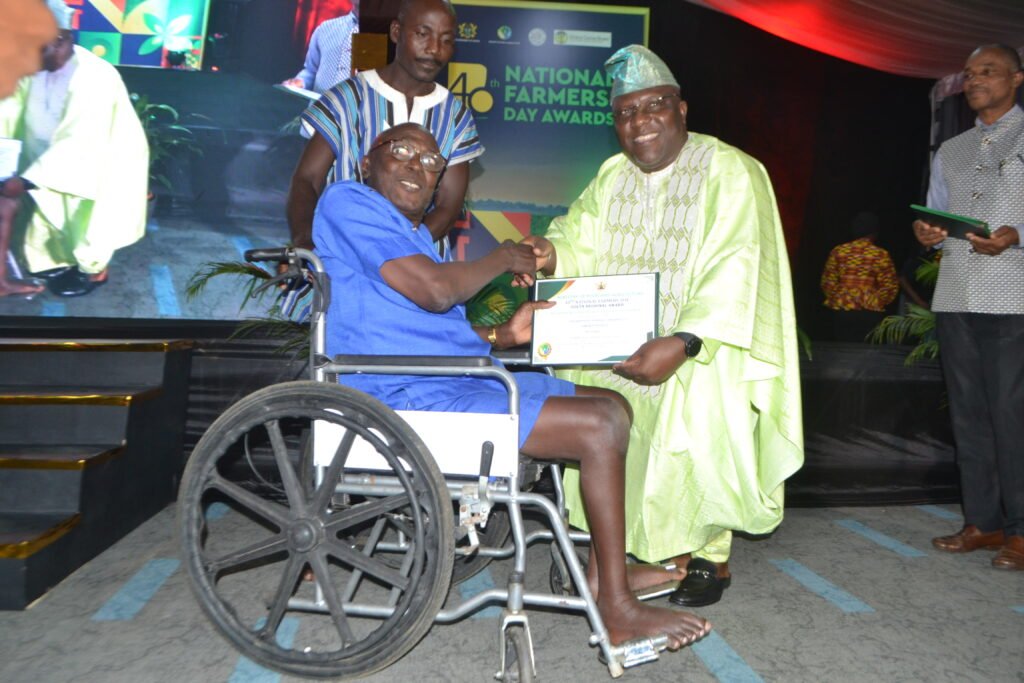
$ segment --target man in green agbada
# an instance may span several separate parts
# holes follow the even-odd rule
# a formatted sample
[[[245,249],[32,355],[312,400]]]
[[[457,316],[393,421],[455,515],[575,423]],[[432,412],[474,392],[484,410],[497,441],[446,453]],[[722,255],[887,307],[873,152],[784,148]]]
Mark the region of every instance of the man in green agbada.
[[[626,470],[627,551],[642,560],[686,563],[686,577],[669,599],[678,604],[694,606],[716,603],[731,581],[728,564],[733,530],[762,535],[775,529],[783,517],[783,482],[804,462],[795,319],[787,255],[773,191],[765,170],[754,158],[710,136],[686,132],[687,106],[667,65],[646,48],[634,45],[621,49],[604,65],[614,79],[611,108],[622,153],[609,158],[566,215],[553,221],[546,237],[531,237],[541,274],[556,277],[660,272],[660,336],[642,345],[631,357],[607,370],[570,369],[559,374],[579,384],[607,387],[624,394],[635,411]],[[572,524],[586,525],[576,472],[567,469],[565,480]]]

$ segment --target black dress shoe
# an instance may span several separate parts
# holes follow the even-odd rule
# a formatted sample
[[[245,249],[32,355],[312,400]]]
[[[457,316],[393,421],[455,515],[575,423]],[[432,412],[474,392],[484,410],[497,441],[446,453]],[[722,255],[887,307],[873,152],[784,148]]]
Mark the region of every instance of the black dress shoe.
[[[46,280],[51,280],[65,274],[72,269],[72,266],[61,266],[37,272],[30,273],[30,277]]]
[[[723,591],[731,585],[731,577],[717,578],[717,564],[702,558],[692,558],[688,564],[686,576],[680,583],[678,588],[670,595],[669,600],[674,604],[689,607],[697,607],[709,605],[716,603],[721,599]]]
[[[63,297],[76,297],[88,294],[100,286],[106,283],[109,277],[99,280],[92,280],[88,274],[83,273],[76,267],[72,267],[64,273],[48,281],[48,287],[53,294]]]

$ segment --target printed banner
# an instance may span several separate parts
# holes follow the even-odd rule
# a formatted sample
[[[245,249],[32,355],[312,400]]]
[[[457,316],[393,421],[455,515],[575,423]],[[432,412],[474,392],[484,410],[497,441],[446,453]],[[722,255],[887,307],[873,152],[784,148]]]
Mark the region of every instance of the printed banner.
[[[113,64],[165,68],[201,69],[202,64],[210,0],[66,0],[68,5],[76,8],[74,22],[78,44]]]
[[[457,228],[453,235],[459,256],[474,258],[490,250],[500,240],[530,233],[530,226],[546,225],[551,216],[560,215],[584,188],[605,159],[619,151],[610,114],[609,81],[602,66],[605,60],[617,49],[628,44],[647,44],[649,12],[648,8],[494,0],[454,0],[458,17],[456,54],[448,69],[447,87],[473,111],[486,153],[474,163],[469,190],[470,216],[465,227]]]

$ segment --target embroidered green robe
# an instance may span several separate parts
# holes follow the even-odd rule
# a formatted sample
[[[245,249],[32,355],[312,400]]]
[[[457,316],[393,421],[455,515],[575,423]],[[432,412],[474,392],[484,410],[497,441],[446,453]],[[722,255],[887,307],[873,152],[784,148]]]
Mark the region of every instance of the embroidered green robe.
[[[783,482],[803,464],[803,449],[796,332],[788,259],[772,187],[764,169],[755,159],[713,137],[692,133],[673,166],[645,175],[622,154],[611,157],[565,216],[554,220],[547,235],[557,249],[556,277],[660,271],[660,335],[686,330],[703,338],[705,348],[659,387],[640,386],[604,370],[568,369],[559,375],[578,384],[607,387],[625,395],[635,413],[626,468],[626,551],[647,562],[698,550],[735,529],[761,535],[774,529],[783,519]],[[565,478],[571,523],[586,528],[577,470],[568,469]]]

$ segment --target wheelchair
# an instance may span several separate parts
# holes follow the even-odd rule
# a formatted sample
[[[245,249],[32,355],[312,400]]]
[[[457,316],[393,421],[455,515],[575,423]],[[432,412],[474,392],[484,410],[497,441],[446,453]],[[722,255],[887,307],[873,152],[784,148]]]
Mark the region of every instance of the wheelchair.
[[[497,680],[523,683],[536,677],[527,606],[585,613],[591,627],[590,646],[596,646],[613,679],[622,675],[625,668],[657,659],[668,643],[664,636],[611,645],[574,546],[589,543],[589,535],[567,528],[559,465],[549,463],[556,499],[523,488],[540,469],[518,453],[518,392],[514,375],[487,357],[355,356],[324,357],[326,312],[330,295],[329,281],[317,256],[308,250],[287,249],[250,250],[245,259],[287,264],[287,272],[275,279],[306,280],[314,287],[310,327],[310,380],[287,382],[258,390],[233,405],[210,426],[189,458],[180,487],[177,522],[183,560],[192,592],[217,631],[246,657],[270,669],[302,677],[353,679],[381,671],[410,652],[434,624],[455,622],[491,604],[501,604]],[[499,415],[394,411],[373,397],[337,383],[341,373],[491,377],[501,382],[508,391],[508,413]],[[450,608],[442,610],[451,585],[473,576],[495,558],[511,558],[514,564],[506,587],[487,589]],[[550,542],[550,594],[525,590],[528,545]],[[526,532],[522,510],[536,510],[550,528]]]

